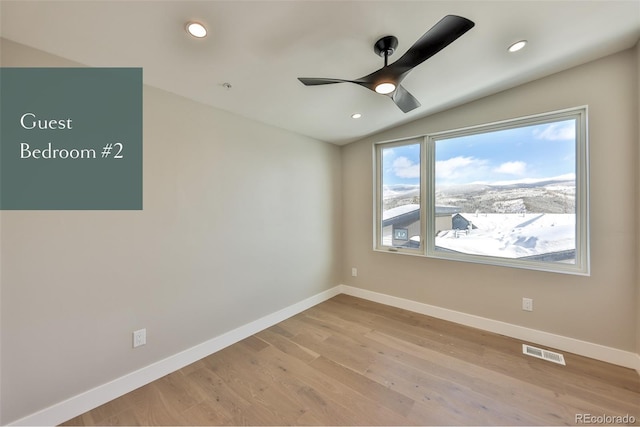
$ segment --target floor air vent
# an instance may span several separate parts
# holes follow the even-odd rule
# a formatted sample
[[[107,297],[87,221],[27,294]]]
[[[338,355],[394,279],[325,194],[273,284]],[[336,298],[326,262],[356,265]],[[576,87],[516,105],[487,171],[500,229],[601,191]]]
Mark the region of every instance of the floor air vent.
[[[563,365],[566,365],[563,355],[558,353],[542,349],[525,344],[523,344],[523,353],[527,355],[542,359]]]

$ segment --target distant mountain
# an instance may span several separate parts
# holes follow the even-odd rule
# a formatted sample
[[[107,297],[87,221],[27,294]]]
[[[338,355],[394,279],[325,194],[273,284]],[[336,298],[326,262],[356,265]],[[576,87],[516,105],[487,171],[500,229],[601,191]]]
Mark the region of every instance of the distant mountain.
[[[386,210],[409,204],[415,204],[420,202],[420,186],[417,184],[413,185],[407,184],[397,184],[393,185],[385,185],[383,188],[383,210]]]
[[[436,188],[436,205],[443,206],[454,206],[465,212],[502,213],[575,213],[575,179],[571,176],[539,180],[529,180],[518,182],[513,181],[489,184],[485,183],[474,183],[459,185],[440,186]],[[383,190],[384,210],[391,209],[403,205],[419,203],[420,199],[419,185],[386,185]]]
[[[543,181],[500,184],[472,184],[437,187],[436,192],[436,204],[456,206],[465,212],[504,213],[518,213],[522,212],[541,213],[575,213],[575,180],[548,179]]]

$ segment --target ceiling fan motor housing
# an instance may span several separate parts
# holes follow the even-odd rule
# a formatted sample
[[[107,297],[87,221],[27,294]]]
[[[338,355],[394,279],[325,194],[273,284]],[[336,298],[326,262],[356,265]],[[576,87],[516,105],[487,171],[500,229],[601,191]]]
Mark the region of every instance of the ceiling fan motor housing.
[[[394,36],[385,36],[377,41],[374,46],[374,52],[381,57],[390,56],[394,53],[398,45],[398,39]]]

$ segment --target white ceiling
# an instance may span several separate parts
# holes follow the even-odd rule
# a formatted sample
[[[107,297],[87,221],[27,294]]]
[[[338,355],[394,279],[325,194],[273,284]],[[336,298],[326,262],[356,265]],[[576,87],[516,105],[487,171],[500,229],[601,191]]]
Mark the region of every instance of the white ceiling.
[[[383,130],[633,46],[640,37],[640,0],[628,1],[317,1],[69,1],[1,1],[0,5],[0,36],[91,66],[100,67],[142,67],[145,83],[240,115],[332,143],[343,144]],[[400,57],[418,38],[446,14],[458,14],[474,21],[475,27],[432,58],[415,68],[402,83],[423,105],[404,115],[389,98],[352,84],[304,87],[296,77],[359,78],[382,67],[384,61],[373,52],[373,43],[383,35],[396,35],[400,44],[390,63]],[[188,36],[183,28],[187,20],[197,20],[207,25],[210,35],[200,40]],[[526,38],[530,45],[514,55],[506,52],[511,42]],[[364,115],[358,120],[349,118],[356,111]],[[229,91],[221,85],[226,82],[233,86]]]

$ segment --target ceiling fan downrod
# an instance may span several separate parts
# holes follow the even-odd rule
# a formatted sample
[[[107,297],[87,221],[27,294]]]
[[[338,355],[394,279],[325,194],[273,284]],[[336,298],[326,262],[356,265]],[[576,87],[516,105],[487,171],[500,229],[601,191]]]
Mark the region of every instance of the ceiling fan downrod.
[[[398,39],[394,36],[385,36],[377,41],[374,45],[374,52],[378,55],[384,58],[384,66],[387,67],[388,65],[388,57],[392,55],[395,51],[398,45]]]

